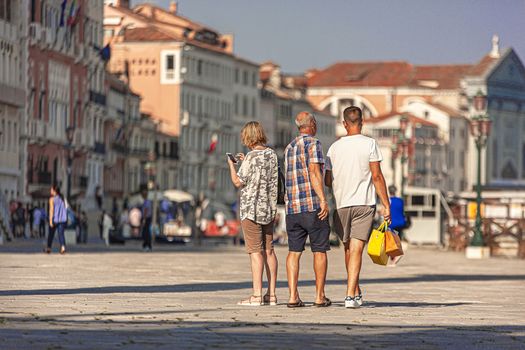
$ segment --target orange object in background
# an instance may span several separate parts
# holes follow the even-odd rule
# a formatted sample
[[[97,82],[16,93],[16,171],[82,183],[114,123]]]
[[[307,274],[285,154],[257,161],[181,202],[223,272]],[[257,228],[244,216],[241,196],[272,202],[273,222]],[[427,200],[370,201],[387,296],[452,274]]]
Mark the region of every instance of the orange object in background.
[[[469,202],[467,208],[467,215],[469,219],[475,219],[476,217],[477,207],[477,203],[475,202]],[[483,203],[481,203],[480,208],[481,215],[483,218],[485,211],[485,204]]]

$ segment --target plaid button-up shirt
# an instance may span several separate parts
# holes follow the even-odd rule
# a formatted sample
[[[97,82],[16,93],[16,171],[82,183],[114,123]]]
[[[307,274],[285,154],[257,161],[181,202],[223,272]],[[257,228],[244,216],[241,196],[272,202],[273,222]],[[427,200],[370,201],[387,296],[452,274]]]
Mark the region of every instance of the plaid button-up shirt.
[[[312,186],[308,167],[310,163],[316,163],[321,164],[321,171],[323,172],[324,159],[321,144],[318,139],[306,134],[302,134],[297,137],[286,147],[285,152],[286,186],[286,198],[287,214],[296,214],[317,211],[320,207],[320,201]]]

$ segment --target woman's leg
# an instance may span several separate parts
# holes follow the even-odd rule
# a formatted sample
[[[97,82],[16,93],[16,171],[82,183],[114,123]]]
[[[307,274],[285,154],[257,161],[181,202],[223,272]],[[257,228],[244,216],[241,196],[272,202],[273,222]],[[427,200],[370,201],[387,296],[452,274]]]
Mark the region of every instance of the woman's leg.
[[[265,261],[268,283],[268,290],[266,294],[273,298],[276,294],[276,282],[277,278],[278,262],[273,248],[272,248],[265,251]]]
[[[47,248],[50,249],[52,248],[52,244],[53,242],[56,229],[56,225],[52,226],[54,227],[49,226],[48,235],[47,244]]]
[[[59,240],[59,241],[61,248],[66,246],[64,233],[65,229],[65,223],[60,223],[58,224],[57,224],[56,228]]]

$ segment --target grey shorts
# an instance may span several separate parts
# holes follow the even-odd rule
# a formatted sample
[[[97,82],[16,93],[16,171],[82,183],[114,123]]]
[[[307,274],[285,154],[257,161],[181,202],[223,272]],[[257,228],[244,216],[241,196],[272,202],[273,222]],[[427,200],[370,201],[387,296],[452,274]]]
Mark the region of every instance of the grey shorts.
[[[374,206],[353,206],[337,209],[334,213],[334,228],[336,233],[343,242],[346,243],[352,238],[364,241],[368,241],[371,233],[376,207]]]

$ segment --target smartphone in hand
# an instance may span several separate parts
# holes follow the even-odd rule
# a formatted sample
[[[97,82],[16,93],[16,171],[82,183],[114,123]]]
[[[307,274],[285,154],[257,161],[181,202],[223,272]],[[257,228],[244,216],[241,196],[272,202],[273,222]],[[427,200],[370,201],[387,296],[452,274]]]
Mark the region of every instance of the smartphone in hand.
[[[236,164],[238,162],[236,158],[234,157],[232,153],[226,153],[226,154],[233,163]]]

